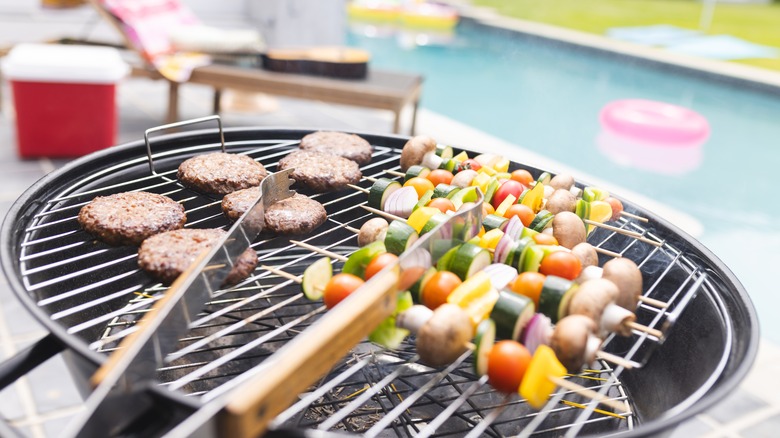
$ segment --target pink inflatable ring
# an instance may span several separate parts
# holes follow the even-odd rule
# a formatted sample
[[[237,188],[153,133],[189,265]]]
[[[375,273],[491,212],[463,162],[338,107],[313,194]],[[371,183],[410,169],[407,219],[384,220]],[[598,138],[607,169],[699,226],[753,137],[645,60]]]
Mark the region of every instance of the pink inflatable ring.
[[[699,114],[686,108],[661,102],[637,99],[630,99],[611,102],[604,107],[600,114],[600,120],[603,127],[607,130],[624,137],[673,146],[682,146],[702,143],[708,138],[710,130],[707,120]]]

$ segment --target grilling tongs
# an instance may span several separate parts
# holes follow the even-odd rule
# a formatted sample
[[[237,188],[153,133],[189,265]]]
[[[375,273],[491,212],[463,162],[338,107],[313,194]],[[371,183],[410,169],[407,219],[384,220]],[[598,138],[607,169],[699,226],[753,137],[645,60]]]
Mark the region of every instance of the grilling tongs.
[[[359,342],[396,309],[397,291],[407,289],[448,249],[474,236],[479,229],[482,197],[480,192],[478,201],[422,237],[400,257],[398,263],[383,270],[340,304],[258,366],[222,386],[219,394],[202,405],[176,428],[168,432],[168,436],[211,436],[254,437],[266,430],[274,418]],[[151,406],[150,390],[159,385],[155,380],[156,370],[189,329],[188,323],[202,310],[212,293],[218,289],[231,264],[252,242],[262,229],[263,206],[290,196],[288,170],[271,175],[261,185],[262,194],[254,206],[232,227],[223,243],[204,255],[170,287],[168,292],[138,324],[138,330],[123,340],[119,348],[93,376],[92,381],[97,386],[87,401],[87,412],[69,436],[113,436],[121,434]]]

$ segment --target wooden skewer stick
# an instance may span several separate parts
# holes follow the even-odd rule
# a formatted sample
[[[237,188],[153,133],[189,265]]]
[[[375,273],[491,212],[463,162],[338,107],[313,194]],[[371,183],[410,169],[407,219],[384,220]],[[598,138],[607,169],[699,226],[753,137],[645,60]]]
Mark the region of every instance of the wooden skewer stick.
[[[619,356],[600,350],[597,353],[597,357],[606,361],[613,363],[613,364],[621,366],[626,369],[633,369],[634,367],[633,362],[627,360]]]
[[[595,252],[600,253],[614,258],[618,258],[622,257],[620,254],[612,251],[608,250],[595,246],[594,245]]]
[[[650,244],[660,248],[663,244],[650,239],[645,238],[639,233],[605,224],[587,219],[583,219],[584,223],[609,230],[619,234],[625,235],[636,239],[642,242]]]
[[[300,277],[293,275],[274,267],[266,265],[261,265],[260,267],[272,273],[285,278],[293,281],[301,285],[302,281]]]
[[[399,220],[405,222],[406,222],[406,219],[399,216],[393,215],[389,213],[364,205],[361,205],[361,207],[370,212],[376,214],[385,218],[389,220]]]
[[[347,230],[352,232],[356,234],[359,234],[360,230],[350,226],[345,225],[344,228]]]
[[[377,179],[372,177],[364,176],[363,179],[364,179],[371,182],[376,182],[377,180]]]
[[[641,295],[638,298],[641,302],[650,306],[655,307],[659,309],[664,309],[668,307],[668,303],[645,296]]]
[[[624,323],[629,327],[636,330],[646,333],[659,339],[662,339],[663,334],[660,330],[654,329],[644,325],[632,321]]]
[[[649,219],[624,211],[623,210],[620,214],[621,216],[625,216],[642,222],[647,223],[649,222]]]
[[[599,393],[588,388],[582,386],[563,378],[552,376],[547,376],[551,381],[557,385],[563,388],[597,401],[602,404],[609,407],[618,412],[623,412],[627,409],[624,403],[611,399],[605,395]]]
[[[385,173],[395,176],[401,177],[405,177],[405,175],[404,173],[392,170],[386,170]]]
[[[369,189],[367,189],[351,184],[347,184],[347,186],[356,190],[367,194],[370,192]]]
[[[290,240],[290,243],[292,243],[303,248],[307,249],[332,258],[343,262],[347,262],[347,257],[324,249],[319,247],[302,242],[294,240]]]

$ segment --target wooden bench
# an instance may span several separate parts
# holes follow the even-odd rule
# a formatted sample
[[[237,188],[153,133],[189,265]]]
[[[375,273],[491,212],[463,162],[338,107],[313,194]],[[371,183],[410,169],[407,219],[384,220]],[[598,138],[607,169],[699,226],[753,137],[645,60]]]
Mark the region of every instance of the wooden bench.
[[[214,113],[219,114],[221,107],[220,103],[222,90],[227,89],[264,93],[281,96],[392,111],[394,115],[393,133],[399,133],[401,112],[408,105],[412,106],[410,134],[414,135],[416,118],[422,86],[422,76],[409,74],[370,69],[366,79],[342,79],[287,73],[277,73],[259,69],[215,64],[194,69],[188,83],[206,85],[214,88]],[[170,82],[167,123],[178,121],[179,93],[180,83]],[[157,71],[146,68],[133,68],[133,75],[158,79],[164,79]]]

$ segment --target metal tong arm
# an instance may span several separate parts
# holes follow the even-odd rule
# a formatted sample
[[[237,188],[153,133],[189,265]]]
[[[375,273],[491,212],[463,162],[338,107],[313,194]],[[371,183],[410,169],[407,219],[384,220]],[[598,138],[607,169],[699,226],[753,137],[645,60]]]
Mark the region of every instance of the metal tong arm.
[[[289,188],[292,181],[289,176],[293,168],[267,176],[261,184],[261,193],[252,206],[209,251],[204,251],[183,274],[178,277],[165,294],[137,324],[137,329],[122,340],[119,347],[94,374],[90,382],[97,387],[87,401],[87,412],[78,434],[89,436],[99,432],[97,424],[102,421],[100,411],[111,409],[108,404],[119,403],[114,408],[127,404],[144,389],[144,385],[154,380],[157,368],[162,364],[166,355],[175,349],[180,339],[188,332],[190,323],[203,308],[214,292],[218,290],[236,259],[250,246],[263,227],[264,206],[293,195]],[[103,427],[121,427],[112,423]],[[106,403],[109,398],[113,401]]]

